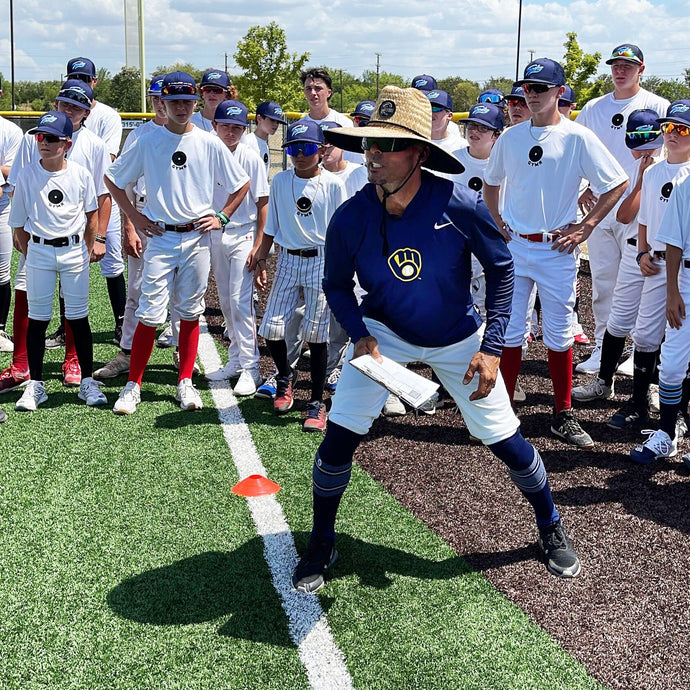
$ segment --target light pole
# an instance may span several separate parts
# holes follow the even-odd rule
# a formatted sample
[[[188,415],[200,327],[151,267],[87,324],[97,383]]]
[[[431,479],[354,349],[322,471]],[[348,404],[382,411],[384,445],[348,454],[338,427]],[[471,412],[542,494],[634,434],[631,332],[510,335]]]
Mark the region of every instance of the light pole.
[[[518,21],[517,40],[516,63],[515,77],[515,81],[518,81],[519,77],[519,63],[520,49],[521,27],[522,4],[522,0],[519,0],[519,10]]]
[[[15,93],[15,72],[14,49],[14,40],[13,17],[13,0],[10,0],[9,6],[10,14],[10,38],[11,60],[11,89],[12,111],[16,110]]]
[[[380,61],[381,53],[376,53],[376,100],[378,99],[379,91],[379,85],[380,65]]]

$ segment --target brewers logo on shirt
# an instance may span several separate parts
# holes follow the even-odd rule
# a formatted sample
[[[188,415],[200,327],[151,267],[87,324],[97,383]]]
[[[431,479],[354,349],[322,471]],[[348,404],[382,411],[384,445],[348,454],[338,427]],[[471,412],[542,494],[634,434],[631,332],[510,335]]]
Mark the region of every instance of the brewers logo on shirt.
[[[388,259],[388,264],[396,278],[404,282],[408,282],[417,279],[421,272],[422,263],[421,254],[417,250],[409,248],[397,249]]]

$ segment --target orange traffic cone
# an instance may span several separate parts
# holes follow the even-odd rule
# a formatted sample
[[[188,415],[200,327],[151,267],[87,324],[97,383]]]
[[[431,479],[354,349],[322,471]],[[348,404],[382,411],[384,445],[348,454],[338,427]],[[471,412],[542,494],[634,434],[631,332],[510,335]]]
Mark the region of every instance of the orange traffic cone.
[[[264,495],[275,494],[280,490],[280,486],[262,475],[254,474],[243,479],[231,488],[232,492],[238,495],[248,497],[254,497]]]

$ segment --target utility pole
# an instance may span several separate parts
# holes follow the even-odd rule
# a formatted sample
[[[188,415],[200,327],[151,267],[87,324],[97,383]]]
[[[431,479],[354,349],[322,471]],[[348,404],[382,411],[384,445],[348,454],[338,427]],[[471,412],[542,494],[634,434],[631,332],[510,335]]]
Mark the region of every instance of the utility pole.
[[[12,107],[12,111],[16,110],[15,93],[15,70],[14,47],[14,34],[13,11],[13,0],[10,0],[9,6],[10,16],[10,38],[11,60],[11,87]]]
[[[380,65],[380,61],[381,53],[377,52],[375,53],[376,57],[376,100],[378,99],[379,91],[379,87]]]
[[[533,55],[534,57],[535,50],[533,49],[529,49],[528,51],[530,54],[530,62],[532,62],[534,58]]]
[[[342,113],[343,109],[343,85],[342,68],[340,71],[340,110]]]
[[[228,68],[228,54],[226,51],[224,54],[224,63],[225,71],[227,74]]]
[[[520,46],[521,30],[522,4],[522,0],[519,0],[519,10],[518,21],[517,40],[516,61],[515,82],[519,79]]]

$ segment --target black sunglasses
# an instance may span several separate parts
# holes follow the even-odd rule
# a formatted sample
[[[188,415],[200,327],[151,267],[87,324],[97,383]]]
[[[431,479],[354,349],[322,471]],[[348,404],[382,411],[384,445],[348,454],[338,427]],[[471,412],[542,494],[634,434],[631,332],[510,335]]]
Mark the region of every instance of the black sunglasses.
[[[385,138],[363,137],[362,142],[362,151],[369,151],[374,144],[383,153],[397,152],[402,151],[412,146],[415,142],[408,139]]]
[[[530,93],[541,94],[546,93],[549,89],[553,87],[546,84],[538,83],[524,83],[523,86],[523,91],[526,93]]]

